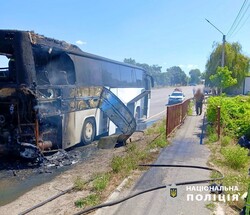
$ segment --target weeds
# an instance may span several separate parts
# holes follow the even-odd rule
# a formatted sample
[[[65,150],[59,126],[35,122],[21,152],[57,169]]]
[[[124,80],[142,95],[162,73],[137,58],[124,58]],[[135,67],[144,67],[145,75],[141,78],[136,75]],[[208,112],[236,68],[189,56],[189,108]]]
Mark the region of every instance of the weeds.
[[[86,181],[85,181],[80,177],[78,175],[74,182],[74,189],[79,191],[83,190],[86,186]]]
[[[228,136],[222,136],[220,140],[221,144],[221,146],[226,147],[224,146],[228,146],[232,140],[232,138]]]
[[[233,146],[230,146],[222,149],[222,151],[221,151],[225,159],[225,164],[230,167],[234,169],[236,169],[244,167],[248,162],[248,150],[237,145]]]
[[[194,105],[194,101],[192,100],[191,99],[188,107],[188,114],[187,112],[188,116],[192,116],[193,112]]]
[[[167,146],[168,144],[167,140],[166,140],[165,136],[161,135],[161,136],[152,142],[149,146],[150,149],[157,148],[163,148]]]
[[[218,140],[218,135],[214,133],[213,133],[209,135],[208,138],[208,139],[211,143],[219,141]]]
[[[96,194],[91,194],[87,196],[87,197],[79,199],[80,200],[75,201],[75,206],[79,208],[83,208],[87,206],[93,206],[99,204],[100,200],[100,197]]]
[[[208,203],[207,205],[206,203],[206,208],[212,211],[214,211],[216,207],[215,203]]]
[[[165,137],[165,131],[166,133],[165,124],[165,120],[162,121],[155,124],[150,128],[146,130],[145,135],[152,135],[151,138],[158,136],[151,144],[146,143],[143,145],[139,145],[139,148],[136,143],[132,143],[127,146],[126,150],[126,154],[123,156],[114,156],[112,159],[110,164],[112,171],[105,173],[99,174],[94,176],[92,182],[88,184],[91,185],[87,187],[91,189],[92,194],[91,194],[85,198],[82,198],[74,202],[76,207],[83,207],[95,205],[99,203],[103,198],[106,198],[105,190],[108,190],[110,186],[114,183],[115,184],[122,178],[129,175],[134,170],[142,169],[138,166],[140,163],[152,161],[151,160],[156,157],[156,153],[151,153],[150,149],[155,148],[162,148],[167,145],[167,141]],[[80,190],[84,189],[85,183],[81,178],[77,178],[75,182],[75,186]]]
[[[96,175],[95,179],[93,181],[93,190],[99,192],[104,190],[107,186],[110,180],[111,176],[109,173],[104,173]]]

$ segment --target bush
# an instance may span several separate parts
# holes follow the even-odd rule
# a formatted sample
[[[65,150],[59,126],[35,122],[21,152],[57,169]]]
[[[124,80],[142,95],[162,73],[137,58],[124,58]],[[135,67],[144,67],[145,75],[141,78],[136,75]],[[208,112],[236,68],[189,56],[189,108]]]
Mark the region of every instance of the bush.
[[[239,137],[245,134],[250,137],[250,96],[241,96],[231,97],[219,96],[217,97],[210,97],[208,100],[207,116],[208,122],[216,124],[217,120],[217,107],[220,106],[221,108],[221,125],[223,128],[224,133],[228,134],[227,135]]]
[[[248,135],[248,133],[250,138],[250,123],[249,125],[250,118],[250,96],[241,96],[231,97],[219,96],[217,97],[210,97],[208,100],[207,117],[208,121],[212,123],[216,123],[217,119],[217,107],[220,106],[221,108],[221,126],[222,126],[225,133],[238,137],[242,136],[244,134]]]
[[[222,151],[221,151],[225,159],[226,165],[234,169],[242,168],[245,167],[248,162],[248,150],[237,145],[233,145],[235,146],[230,146],[222,149]]]

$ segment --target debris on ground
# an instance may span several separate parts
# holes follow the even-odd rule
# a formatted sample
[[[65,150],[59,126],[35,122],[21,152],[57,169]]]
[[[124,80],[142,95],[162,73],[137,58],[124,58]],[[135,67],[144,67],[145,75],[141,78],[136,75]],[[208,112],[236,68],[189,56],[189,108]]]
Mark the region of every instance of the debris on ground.
[[[58,168],[71,165],[76,163],[80,160],[81,156],[81,153],[78,151],[71,151],[67,152],[64,150],[61,149],[52,155],[48,156],[44,156],[42,157],[39,170],[38,170],[40,174],[43,173],[51,173],[53,168]]]

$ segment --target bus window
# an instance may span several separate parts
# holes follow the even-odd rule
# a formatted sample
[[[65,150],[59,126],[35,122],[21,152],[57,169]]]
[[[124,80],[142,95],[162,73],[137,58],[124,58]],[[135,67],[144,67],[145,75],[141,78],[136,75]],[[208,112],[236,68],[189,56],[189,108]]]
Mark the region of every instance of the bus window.
[[[15,81],[16,79],[16,66],[14,58],[12,55],[8,55],[8,57],[4,55],[0,55],[0,81]]]
[[[65,53],[54,53],[50,53],[47,51],[38,48],[34,48],[33,50],[35,63],[37,82],[38,85],[71,85],[75,84],[75,70],[73,62],[69,56]]]
[[[143,87],[144,85],[143,81],[144,77],[143,76],[144,72],[142,70],[136,69],[135,68],[135,73],[136,85],[139,87]]]
[[[102,67],[102,71],[103,85],[106,86],[115,87],[119,87],[121,83],[121,78],[120,74],[119,65],[115,64],[112,64],[108,62],[103,62]]]

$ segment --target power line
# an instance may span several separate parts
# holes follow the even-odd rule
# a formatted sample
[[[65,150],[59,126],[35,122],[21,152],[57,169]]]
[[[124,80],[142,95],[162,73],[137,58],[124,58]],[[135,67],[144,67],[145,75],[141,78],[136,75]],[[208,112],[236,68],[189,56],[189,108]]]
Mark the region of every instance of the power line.
[[[250,16],[250,13],[247,17],[238,29],[236,28],[240,25],[238,25],[235,29],[235,31],[231,33],[230,37],[232,37],[234,35],[235,36],[241,29],[246,23]],[[250,2],[248,6],[248,7],[246,11],[249,9],[250,5]],[[237,29],[237,32],[236,30]]]
[[[234,21],[227,34],[228,35],[236,23],[236,22],[238,19],[243,9],[244,8],[247,1],[248,0],[244,0],[244,1],[240,9],[240,10],[237,15]]]
[[[234,23],[236,23],[229,33],[228,36],[228,37],[232,36],[232,33],[233,35],[235,31],[236,31],[242,20],[245,16],[250,6],[250,2],[249,4],[244,4],[247,0],[245,0],[243,4],[244,5],[244,8],[240,11],[242,11],[242,15],[238,16],[238,18],[236,22]],[[246,6],[246,10],[245,8]]]

